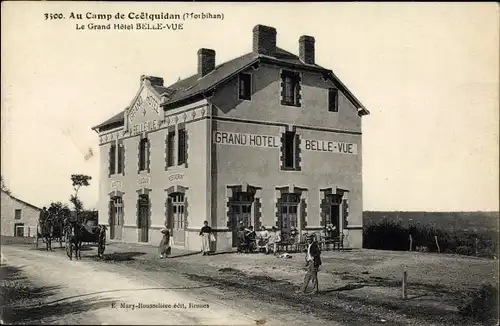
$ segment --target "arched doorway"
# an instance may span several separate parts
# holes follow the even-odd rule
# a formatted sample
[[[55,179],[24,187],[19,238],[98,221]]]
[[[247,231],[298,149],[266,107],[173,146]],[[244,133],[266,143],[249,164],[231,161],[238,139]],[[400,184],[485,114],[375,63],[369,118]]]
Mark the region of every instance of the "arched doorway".
[[[140,194],[138,201],[138,218],[139,238],[139,242],[149,242],[149,219],[150,207],[149,196],[146,194]]]
[[[282,238],[286,238],[287,235],[289,235],[292,227],[298,228],[298,208],[300,201],[300,194],[294,193],[282,193],[280,200],[280,212],[278,220],[278,227],[281,233]]]
[[[252,205],[254,201],[254,194],[250,192],[244,192],[240,191],[234,193],[229,202],[230,204],[230,213],[232,232],[232,246],[236,247],[238,243],[238,232],[241,226],[246,228],[253,224],[252,213]]]
[[[122,239],[123,217],[123,201],[121,196],[113,196],[110,201],[110,214],[109,218],[110,234],[110,239],[120,240]]]
[[[174,244],[180,246],[184,246],[185,244],[186,223],[185,222],[185,197],[184,193],[176,192],[170,194],[167,199],[168,201],[167,205],[168,209],[167,228],[172,230],[172,235],[174,239]]]

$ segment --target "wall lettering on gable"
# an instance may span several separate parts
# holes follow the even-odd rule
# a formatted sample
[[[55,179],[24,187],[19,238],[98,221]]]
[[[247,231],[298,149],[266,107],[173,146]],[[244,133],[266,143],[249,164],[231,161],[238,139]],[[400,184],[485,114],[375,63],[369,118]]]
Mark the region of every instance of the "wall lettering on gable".
[[[344,154],[353,155],[357,155],[357,144],[351,143],[337,142],[333,141],[317,140],[303,139],[303,149],[307,151],[312,151],[323,152]]]
[[[158,120],[151,120],[139,124],[133,125],[131,129],[131,133],[132,135],[136,135],[144,132],[157,130],[159,128],[159,124]]]
[[[224,145],[232,145],[254,147],[275,148],[279,148],[280,140],[278,136],[265,135],[251,134],[214,131],[214,143]]]

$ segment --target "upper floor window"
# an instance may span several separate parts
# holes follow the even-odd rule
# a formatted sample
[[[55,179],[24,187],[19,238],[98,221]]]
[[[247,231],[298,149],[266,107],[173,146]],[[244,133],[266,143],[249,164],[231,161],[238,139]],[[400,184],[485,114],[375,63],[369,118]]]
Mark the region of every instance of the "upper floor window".
[[[140,140],[139,147],[139,171],[143,171],[148,170],[149,166],[148,157],[148,149],[149,145],[148,138],[143,138]]]
[[[167,165],[168,167],[176,165],[175,164],[175,131],[174,131],[167,133]]]
[[[245,73],[241,73],[239,76],[239,99],[244,100],[251,100],[251,74]]]
[[[112,175],[116,173],[116,146],[117,145],[113,144],[110,146],[109,157],[109,174]]]
[[[288,71],[282,71],[282,81],[281,104],[291,106],[301,106],[301,101],[300,88],[301,90],[300,81],[301,83],[300,73],[296,72]]]
[[[15,219],[21,219],[22,215],[22,210],[20,209],[15,209]]]
[[[300,149],[299,142],[299,137],[295,131],[286,131],[282,137],[282,169],[289,170],[300,170],[299,164],[300,160],[299,149]]]
[[[178,165],[185,164],[186,160],[186,130],[184,129],[178,129]]]
[[[338,90],[334,88],[329,88],[328,91],[328,111],[333,112],[338,112]]]

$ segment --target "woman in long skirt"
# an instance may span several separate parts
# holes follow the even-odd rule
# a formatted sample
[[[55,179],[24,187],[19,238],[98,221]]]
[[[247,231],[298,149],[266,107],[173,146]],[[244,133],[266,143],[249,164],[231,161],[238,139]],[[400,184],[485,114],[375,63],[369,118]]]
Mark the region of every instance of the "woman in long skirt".
[[[206,220],[204,223],[204,226],[201,228],[200,235],[202,238],[202,251],[204,256],[209,254],[210,252],[210,236],[212,232],[212,230],[210,226],[208,226],[208,222]]]
[[[160,243],[159,247],[159,251],[160,259],[167,258],[169,254],[170,256],[171,251],[170,242],[170,233],[168,229],[164,229],[160,232],[163,233],[163,237]]]

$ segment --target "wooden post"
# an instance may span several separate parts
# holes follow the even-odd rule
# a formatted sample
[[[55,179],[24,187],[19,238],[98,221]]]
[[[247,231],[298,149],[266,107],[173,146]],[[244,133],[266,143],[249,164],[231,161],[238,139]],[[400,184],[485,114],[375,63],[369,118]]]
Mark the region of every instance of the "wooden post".
[[[409,238],[410,245],[409,248],[410,253],[412,250],[412,236],[410,233]]]
[[[402,294],[403,300],[407,299],[407,271],[405,271],[403,272],[402,287]]]
[[[475,241],[475,253],[477,257],[478,255],[478,250],[479,240],[476,236]]]
[[[434,236],[436,245],[437,247],[438,253],[440,253],[440,248],[437,237],[438,236]]]

